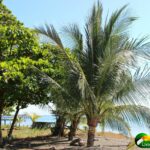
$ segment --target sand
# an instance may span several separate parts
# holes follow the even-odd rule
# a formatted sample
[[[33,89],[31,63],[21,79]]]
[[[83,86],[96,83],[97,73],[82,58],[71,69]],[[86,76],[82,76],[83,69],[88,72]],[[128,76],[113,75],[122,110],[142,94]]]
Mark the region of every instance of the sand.
[[[11,143],[6,145],[5,149],[8,150],[49,150],[53,147],[55,147],[56,150],[93,150],[127,150],[127,145],[129,144],[130,140],[131,139],[119,136],[116,135],[115,138],[110,136],[109,136],[106,134],[105,136],[97,136],[95,137],[96,141],[95,142],[95,146],[91,148],[87,148],[86,146],[79,147],[81,146],[70,146],[70,142],[64,137],[61,138],[48,136],[43,137],[31,138],[21,139],[15,140]],[[132,150],[143,150],[141,149],[136,147]],[[83,136],[83,140],[86,144],[86,140]],[[76,138],[78,138],[77,136]],[[148,148],[147,150],[149,150]],[[106,136],[107,135],[107,138]],[[80,137],[81,139],[81,136]]]

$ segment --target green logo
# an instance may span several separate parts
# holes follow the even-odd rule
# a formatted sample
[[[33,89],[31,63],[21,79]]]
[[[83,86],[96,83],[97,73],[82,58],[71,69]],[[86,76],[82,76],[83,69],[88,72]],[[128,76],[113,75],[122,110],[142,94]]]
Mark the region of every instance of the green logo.
[[[150,148],[150,135],[148,135],[144,133],[141,133],[137,135],[135,139],[135,142],[138,147],[143,148]]]

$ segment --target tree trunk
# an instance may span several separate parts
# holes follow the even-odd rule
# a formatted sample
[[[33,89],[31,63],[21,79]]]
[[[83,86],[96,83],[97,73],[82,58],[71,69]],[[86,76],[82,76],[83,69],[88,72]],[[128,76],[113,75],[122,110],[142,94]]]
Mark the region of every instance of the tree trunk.
[[[68,139],[69,141],[73,140],[73,138],[76,134],[77,127],[79,123],[79,117],[78,119],[74,119],[71,124],[70,128],[70,132],[68,134]]]
[[[15,123],[16,123],[17,118],[20,108],[19,109],[20,105],[19,102],[16,108],[16,111],[14,116],[13,121],[10,128],[8,135],[8,139],[10,140],[12,136],[13,131]]]
[[[64,136],[64,130],[65,124],[65,120],[63,116],[59,116],[56,122],[56,124],[54,130],[52,134],[52,136]]]
[[[87,147],[91,147],[94,146],[94,141],[96,128],[98,121],[98,119],[96,118],[92,118],[88,119],[88,127],[89,125],[88,133],[87,146]]]

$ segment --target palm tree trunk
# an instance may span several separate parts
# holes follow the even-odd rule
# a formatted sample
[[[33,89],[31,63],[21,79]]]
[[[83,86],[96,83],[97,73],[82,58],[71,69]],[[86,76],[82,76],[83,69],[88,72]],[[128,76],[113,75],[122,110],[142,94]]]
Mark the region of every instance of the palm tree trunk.
[[[59,135],[57,136],[62,137],[66,134],[64,132],[65,126],[65,119],[63,117],[61,124],[59,134]]]
[[[98,119],[96,118],[89,118],[88,121],[88,127],[89,125],[88,133],[87,146],[87,147],[91,147],[94,146],[94,141],[96,128],[98,121]]]
[[[71,124],[70,128],[70,132],[68,134],[68,140],[70,141],[74,139],[72,138],[76,135],[76,131],[79,123],[79,117],[78,119],[74,119]]]
[[[56,124],[54,130],[52,134],[52,136],[64,136],[64,130],[65,124],[65,120],[63,116],[59,116],[56,122]]]
[[[16,122],[17,118],[20,108],[20,104],[19,102],[16,108],[16,111],[14,116],[13,121],[10,128],[8,135],[8,139],[11,139],[14,127],[14,126]]]

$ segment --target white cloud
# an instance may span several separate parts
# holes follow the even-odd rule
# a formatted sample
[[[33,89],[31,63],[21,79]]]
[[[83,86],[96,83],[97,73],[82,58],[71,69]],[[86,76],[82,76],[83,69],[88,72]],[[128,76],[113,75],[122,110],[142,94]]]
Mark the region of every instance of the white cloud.
[[[37,105],[29,105],[27,108],[23,109],[20,110],[19,114],[23,114],[28,113],[30,114],[35,113],[39,115],[50,115],[51,113],[50,109],[46,108],[47,107],[43,108],[39,108],[41,107]]]

